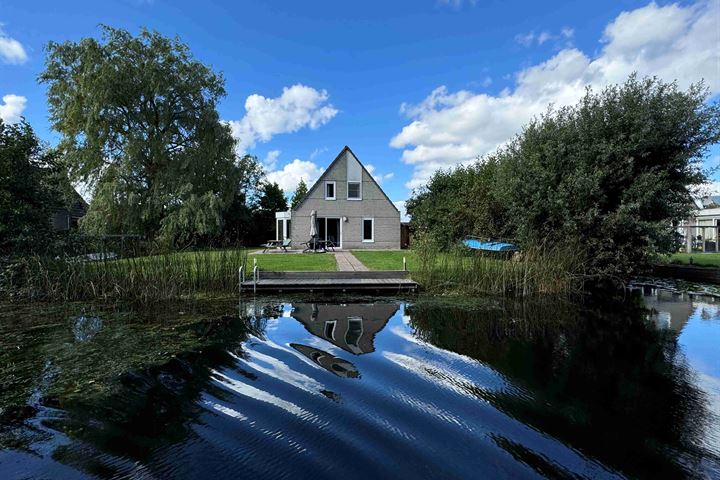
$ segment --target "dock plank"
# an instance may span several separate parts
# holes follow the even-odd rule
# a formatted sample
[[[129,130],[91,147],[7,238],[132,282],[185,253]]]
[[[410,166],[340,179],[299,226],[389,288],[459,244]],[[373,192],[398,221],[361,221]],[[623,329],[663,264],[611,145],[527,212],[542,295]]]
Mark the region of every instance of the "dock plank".
[[[416,291],[420,285],[411,279],[407,271],[389,272],[346,271],[342,272],[259,272],[259,279],[255,282],[251,279],[241,283],[241,291],[250,292],[259,290],[266,291],[333,291],[374,290],[380,292]]]

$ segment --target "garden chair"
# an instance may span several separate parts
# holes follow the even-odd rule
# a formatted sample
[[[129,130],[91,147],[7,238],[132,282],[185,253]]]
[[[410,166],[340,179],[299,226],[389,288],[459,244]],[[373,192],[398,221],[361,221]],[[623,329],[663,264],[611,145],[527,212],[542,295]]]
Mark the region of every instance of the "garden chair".
[[[263,247],[263,252],[261,253],[265,253],[267,250],[277,248],[281,246],[282,242],[278,240],[268,240],[268,241],[260,246]]]

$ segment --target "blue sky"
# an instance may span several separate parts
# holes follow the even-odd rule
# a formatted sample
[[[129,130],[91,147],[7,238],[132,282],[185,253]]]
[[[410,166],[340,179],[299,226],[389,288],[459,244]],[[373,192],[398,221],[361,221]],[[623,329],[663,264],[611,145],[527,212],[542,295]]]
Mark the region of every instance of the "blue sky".
[[[720,0],[685,2],[554,2],[475,0],[436,0],[340,2],[336,1],[214,1],[196,2],[161,0],[75,1],[0,1],[0,116],[11,122],[22,114],[50,144],[58,140],[48,125],[44,86],[35,83],[44,61],[43,47],[50,41],[78,40],[86,36],[97,36],[100,22],[136,32],[143,26],[183,39],[198,59],[224,74],[228,96],[220,104],[221,118],[231,122],[242,149],[266,161],[269,177],[291,191],[301,175],[311,182],[347,143],[373,171],[392,200],[402,201],[435,170],[471,160],[496,148],[519,130],[523,123],[552,104],[574,103],[586,85],[597,87],[622,80],[633,70],[670,80],[677,79],[683,87],[704,77],[715,96],[720,92]],[[718,148],[708,157],[708,164],[717,163]]]

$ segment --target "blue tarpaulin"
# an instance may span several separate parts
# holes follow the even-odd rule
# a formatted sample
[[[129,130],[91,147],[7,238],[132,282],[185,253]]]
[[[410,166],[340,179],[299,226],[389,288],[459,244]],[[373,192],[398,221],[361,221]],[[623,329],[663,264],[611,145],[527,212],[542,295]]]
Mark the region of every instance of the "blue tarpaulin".
[[[472,238],[468,238],[463,241],[464,245],[465,245],[469,248],[477,250],[492,251],[500,252],[509,251],[516,251],[519,249],[516,245],[509,243],[489,241],[482,241],[479,239]]]

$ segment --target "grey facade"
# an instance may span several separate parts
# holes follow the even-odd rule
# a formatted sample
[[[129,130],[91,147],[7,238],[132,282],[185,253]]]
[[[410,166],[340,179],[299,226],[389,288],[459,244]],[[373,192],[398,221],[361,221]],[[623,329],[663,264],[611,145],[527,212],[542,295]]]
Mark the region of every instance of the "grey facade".
[[[340,249],[400,249],[400,213],[395,206],[349,148],[346,146],[312,187],[306,196],[290,214],[290,227],[284,236],[292,238],[293,244],[297,245],[310,239],[311,212],[315,210],[318,220],[317,228],[321,239],[332,239]]]

